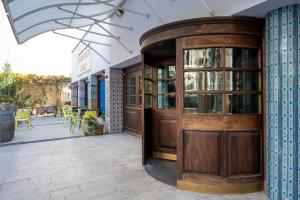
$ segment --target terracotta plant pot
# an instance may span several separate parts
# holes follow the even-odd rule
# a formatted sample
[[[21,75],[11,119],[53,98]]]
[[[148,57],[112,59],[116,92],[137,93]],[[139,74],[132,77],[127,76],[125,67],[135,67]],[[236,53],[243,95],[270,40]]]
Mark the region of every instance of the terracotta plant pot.
[[[103,133],[104,125],[102,124],[98,124],[96,130],[95,134],[98,135],[102,135]]]
[[[4,111],[9,109],[10,103],[4,103],[4,102],[0,104],[0,110],[3,110]]]

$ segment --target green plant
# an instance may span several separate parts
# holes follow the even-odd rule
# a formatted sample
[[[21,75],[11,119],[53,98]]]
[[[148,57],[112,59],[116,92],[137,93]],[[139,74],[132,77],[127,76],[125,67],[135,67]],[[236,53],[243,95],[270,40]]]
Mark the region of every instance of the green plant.
[[[97,124],[97,119],[91,116],[87,116],[89,117],[86,117],[84,121],[85,125],[84,134],[87,136],[96,135],[96,130],[98,123]]]
[[[11,99],[15,98],[16,94],[16,83],[12,72],[11,65],[11,64],[7,62],[8,63],[4,63],[3,70],[3,71],[0,75],[0,96],[2,96],[7,99]]]
[[[102,112],[101,117],[104,122],[105,120],[105,112]]]

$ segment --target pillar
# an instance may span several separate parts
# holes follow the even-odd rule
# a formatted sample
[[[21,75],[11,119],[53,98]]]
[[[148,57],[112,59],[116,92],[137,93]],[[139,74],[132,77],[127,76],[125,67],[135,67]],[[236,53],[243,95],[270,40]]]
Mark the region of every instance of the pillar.
[[[266,190],[268,197],[272,200],[284,199],[285,200],[296,200],[300,199],[300,124],[300,68],[300,5],[291,5],[274,10],[267,14],[266,19],[266,36],[265,40],[266,50],[266,139]]]
[[[105,97],[106,105],[105,109],[106,117],[106,130],[110,133],[122,133],[123,131],[123,73],[121,69],[119,69],[107,68],[106,70],[105,68],[105,73],[108,77],[105,81],[105,91],[106,95]]]
[[[71,102],[72,106],[73,106],[77,107],[78,105],[78,83],[76,82],[74,83],[72,83],[71,86]]]
[[[78,105],[79,107],[83,107],[87,106],[85,104],[85,80],[82,80],[78,81]]]
[[[91,74],[88,78],[88,107],[90,109],[97,109],[97,77],[92,75]]]

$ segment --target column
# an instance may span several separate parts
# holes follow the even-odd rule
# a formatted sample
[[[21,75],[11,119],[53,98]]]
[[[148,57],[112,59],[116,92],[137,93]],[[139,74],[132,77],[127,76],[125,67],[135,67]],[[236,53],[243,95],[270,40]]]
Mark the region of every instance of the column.
[[[97,109],[97,77],[92,75],[91,74],[88,78],[88,107],[90,109]]]
[[[78,105],[78,84],[79,83],[75,82],[71,84],[71,102],[72,106],[73,106],[77,107]]]
[[[121,69],[118,69],[108,68],[106,69],[105,70],[105,74],[109,76],[108,77],[105,81],[105,89],[106,97],[105,95],[106,105],[105,109],[106,117],[106,128],[109,133],[122,133],[123,131],[123,73]]]
[[[84,80],[80,80],[79,82],[78,80],[78,106],[81,107],[87,106],[85,104],[85,82]]]
[[[293,200],[300,199],[300,124],[300,68],[300,5],[291,5],[271,11],[266,17],[266,36],[265,40],[266,50],[266,105],[266,184],[266,189],[268,197],[273,200],[284,199]]]

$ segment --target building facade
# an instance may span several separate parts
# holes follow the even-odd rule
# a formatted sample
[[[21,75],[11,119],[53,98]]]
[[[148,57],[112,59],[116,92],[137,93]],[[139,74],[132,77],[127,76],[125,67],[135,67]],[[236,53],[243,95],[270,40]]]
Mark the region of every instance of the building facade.
[[[108,3],[83,2],[77,14],[66,9],[63,4],[52,5],[59,10],[77,16],[69,26],[79,29],[84,26],[90,27],[72,52],[72,106],[98,109],[100,114],[105,112],[108,132],[113,133],[127,132],[142,138],[143,150],[143,165],[155,158],[172,161],[175,167],[177,188],[201,192],[222,193],[240,193],[264,190],[270,199],[291,199],[295,200],[300,198],[300,131],[299,127],[300,113],[299,79],[300,57],[300,0],[277,1],[279,0],[241,1],[226,0],[222,1],[200,1],[196,0],[178,1],[123,0],[112,6],[114,10],[110,15],[102,18],[91,5]],[[26,18],[32,14],[40,12],[41,8],[13,17],[18,7],[14,6],[22,0],[16,0],[11,2],[4,2],[18,42],[21,43],[47,30],[66,28],[62,23],[54,25],[47,21],[45,27],[41,27],[41,22],[36,22],[36,26],[33,30]],[[62,20],[60,13],[56,16],[42,15]],[[50,9],[49,5],[44,9]]]

